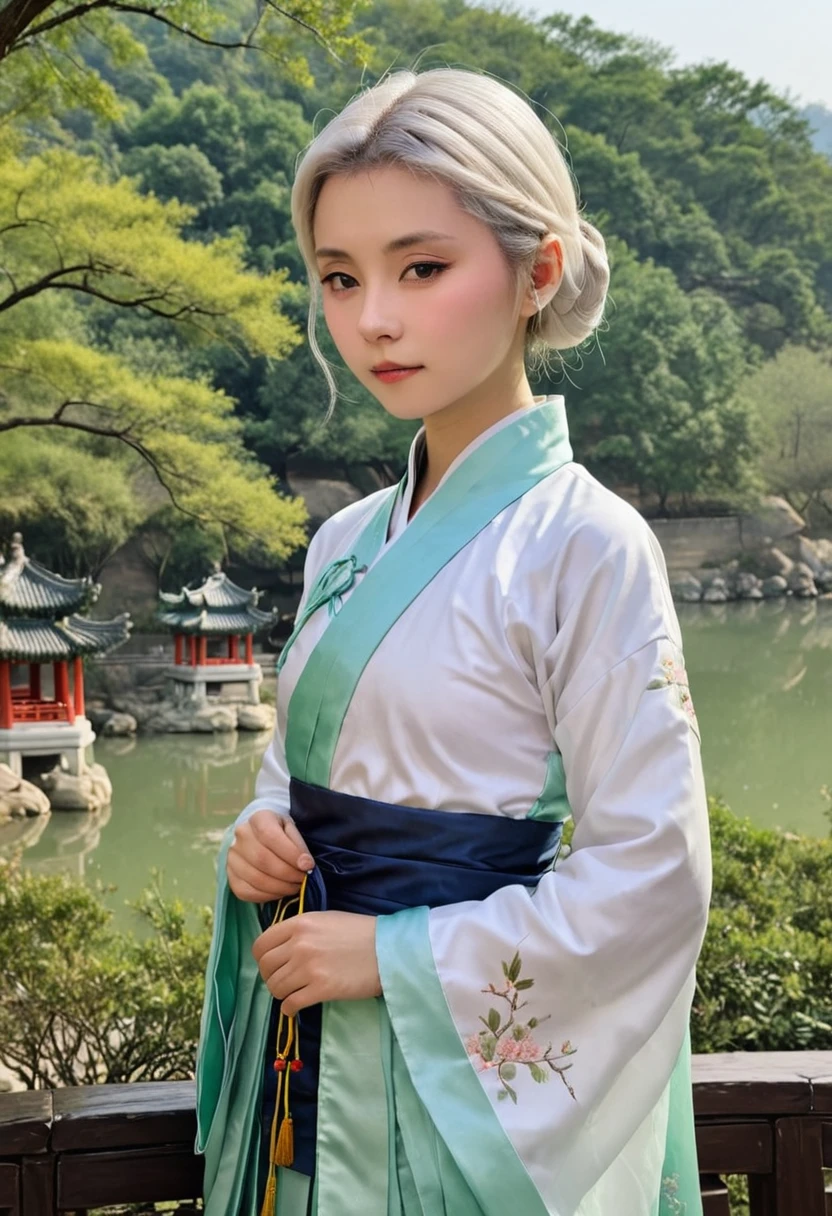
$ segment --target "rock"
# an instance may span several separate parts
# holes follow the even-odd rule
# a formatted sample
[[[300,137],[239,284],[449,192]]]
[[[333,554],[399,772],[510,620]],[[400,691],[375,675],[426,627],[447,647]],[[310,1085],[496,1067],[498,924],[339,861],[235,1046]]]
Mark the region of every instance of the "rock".
[[[805,522],[785,499],[775,496],[763,498],[760,509],[742,518],[742,530],[744,542],[752,546],[756,544],[776,544],[780,541],[800,533],[805,526]]]
[[[813,541],[801,536],[798,540],[798,550],[799,558],[811,571],[814,576],[820,573],[827,565],[832,564],[832,542],[824,540]]]
[[[763,581],[761,590],[764,599],[771,599],[786,595],[788,590],[788,583],[786,578],[779,575],[773,575]]]
[[[241,704],[237,706],[237,729],[248,731],[261,731],[274,729],[276,715],[274,706],[266,704],[251,705]]]
[[[702,585],[699,579],[688,571],[684,571],[671,581],[671,591],[674,599],[678,602],[700,602],[702,595]]]
[[[113,710],[104,706],[94,705],[92,706],[88,704],[85,711],[85,715],[92,726],[94,731],[98,734],[102,733],[106,724],[113,716]]]
[[[815,598],[818,594],[812,571],[809,566],[802,562],[796,562],[794,567],[788,578],[788,587],[797,598]]]
[[[762,580],[770,577],[777,576],[787,578],[793,569],[794,561],[776,547],[769,547],[745,554],[742,563],[744,570],[754,574]]]
[[[101,728],[100,733],[105,737],[122,737],[132,735],[136,733],[138,726],[136,718],[131,714],[123,712],[112,712]]]
[[[112,798],[112,785],[105,769],[99,764],[93,764],[78,775],[70,774],[57,766],[49,772],[41,775],[40,781],[47,794],[53,810],[79,810],[96,811],[111,804]]]
[[[705,591],[703,597],[704,602],[711,603],[726,603],[729,599],[729,592],[725,580],[721,577],[715,577]]]
[[[34,785],[18,776],[6,764],[0,764],[0,822],[13,818],[21,818],[49,813],[50,803],[45,793]]]
[[[824,567],[821,571],[816,574],[815,579],[816,584],[819,590],[824,593],[832,592],[832,565]]]
[[[737,573],[734,579],[734,587],[737,597],[744,600],[762,599],[761,582],[753,573],[742,571]]]
[[[153,706],[153,711],[141,724],[144,730],[154,733],[223,733],[237,730],[237,706],[233,704],[185,703],[178,704],[171,701],[162,701]]]

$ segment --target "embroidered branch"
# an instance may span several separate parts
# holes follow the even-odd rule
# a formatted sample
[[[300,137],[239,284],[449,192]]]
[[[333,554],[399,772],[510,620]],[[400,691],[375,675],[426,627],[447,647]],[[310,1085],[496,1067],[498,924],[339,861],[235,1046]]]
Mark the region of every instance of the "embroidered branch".
[[[535,985],[532,978],[521,978],[522,960],[517,952],[510,963],[502,962],[504,983],[500,988],[491,983],[482,992],[498,998],[507,1005],[507,1009],[489,1008],[487,1016],[479,1018],[485,1029],[468,1036],[465,1043],[467,1051],[478,1073],[496,1068],[502,1087],[498,1094],[500,1100],[508,1099],[517,1104],[517,1094],[510,1082],[516,1078],[518,1065],[527,1068],[533,1080],[539,1084],[548,1082],[552,1073],[558,1075],[572,1098],[576,1100],[576,1095],[565,1073],[573,1066],[562,1062],[577,1051],[567,1039],[557,1054],[550,1043],[543,1049],[531,1033],[551,1016],[533,1017],[524,1022],[518,1016],[528,1003],[521,995]]]
[[[675,661],[670,656],[661,661],[663,676],[653,680],[647,685],[647,690],[655,690],[670,687],[675,688],[680,706],[686,714],[695,733],[699,736],[698,722],[689,686],[687,673],[684,664]]]

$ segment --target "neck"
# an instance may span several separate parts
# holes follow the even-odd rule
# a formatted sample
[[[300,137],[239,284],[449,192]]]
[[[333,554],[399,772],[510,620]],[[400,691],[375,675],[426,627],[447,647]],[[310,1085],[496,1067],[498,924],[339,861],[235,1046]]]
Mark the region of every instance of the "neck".
[[[508,383],[483,391],[483,386],[479,387],[476,394],[456,402],[424,420],[426,455],[424,470],[415,491],[411,506],[411,515],[421,506],[437,487],[457,457],[480,435],[509,415],[529,407],[533,401],[533,395],[524,369],[522,365]]]

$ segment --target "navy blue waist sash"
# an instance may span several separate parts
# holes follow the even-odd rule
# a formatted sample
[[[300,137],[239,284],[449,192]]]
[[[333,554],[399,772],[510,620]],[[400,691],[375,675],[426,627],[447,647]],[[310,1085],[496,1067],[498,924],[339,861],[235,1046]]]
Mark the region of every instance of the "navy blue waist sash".
[[[316,863],[307,883],[306,911],[333,910],[379,915],[417,906],[437,907],[466,900],[482,900],[508,884],[534,888],[556,860],[563,824],[469,813],[450,813],[388,804],[340,793],[292,779],[290,790],[291,815]],[[314,1173],[316,1130],[316,1100],[320,1050],[321,1005],[303,1010],[298,1019],[303,1070],[292,1075],[291,1104],[294,1123],[295,1169],[310,1176]],[[274,1064],[278,1003],[272,1005],[266,1058],[262,1116],[263,1145],[266,1156],[276,1089]],[[264,923],[271,923],[275,906],[264,908]]]

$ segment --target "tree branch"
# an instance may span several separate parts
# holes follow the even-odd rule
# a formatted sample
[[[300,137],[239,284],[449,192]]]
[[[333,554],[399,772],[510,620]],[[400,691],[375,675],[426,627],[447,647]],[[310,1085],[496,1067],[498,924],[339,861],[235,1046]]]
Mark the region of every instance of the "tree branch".
[[[74,20],[79,20],[96,10],[103,9],[122,13],[149,17],[202,45],[223,49],[252,49],[267,52],[251,40],[260,20],[243,41],[224,41],[210,38],[175,22],[154,7],[137,4],[122,3],[117,0],[92,0],[87,4],[82,4],[41,22],[30,29],[21,28],[14,38],[4,46],[0,23],[0,60],[6,55],[23,48],[39,36]],[[38,0],[41,12],[55,1],[48,0],[48,4]],[[300,19],[284,13],[290,19],[301,25],[306,25]]]
[[[25,299],[36,295],[45,290],[59,286],[70,286],[66,284],[60,284],[56,281],[66,275],[96,269],[95,265],[85,264],[79,264],[73,266],[52,270],[34,282],[13,292],[0,302],[0,313],[13,307]]]
[[[95,408],[102,408],[91,401],[71,400],[64,401],[54,414],[47,416],[22,416],[0,421],[0,433],[22,428],[55,427],[74,430],[94,436],[118,440],[137,453],[150,466],[158,480],[169,496],[174,507],[183,514],[201,522],[201,517],[183,506],[178,500],[174,491],[166,478],[168,472],[175,473],[175,470],[165,470],[158,460],[142,441],[130,433],[128,428],[121,429],[98,426],[88,422],[78,421],[64,417],[64,411],[70,406],[85,406]]]

